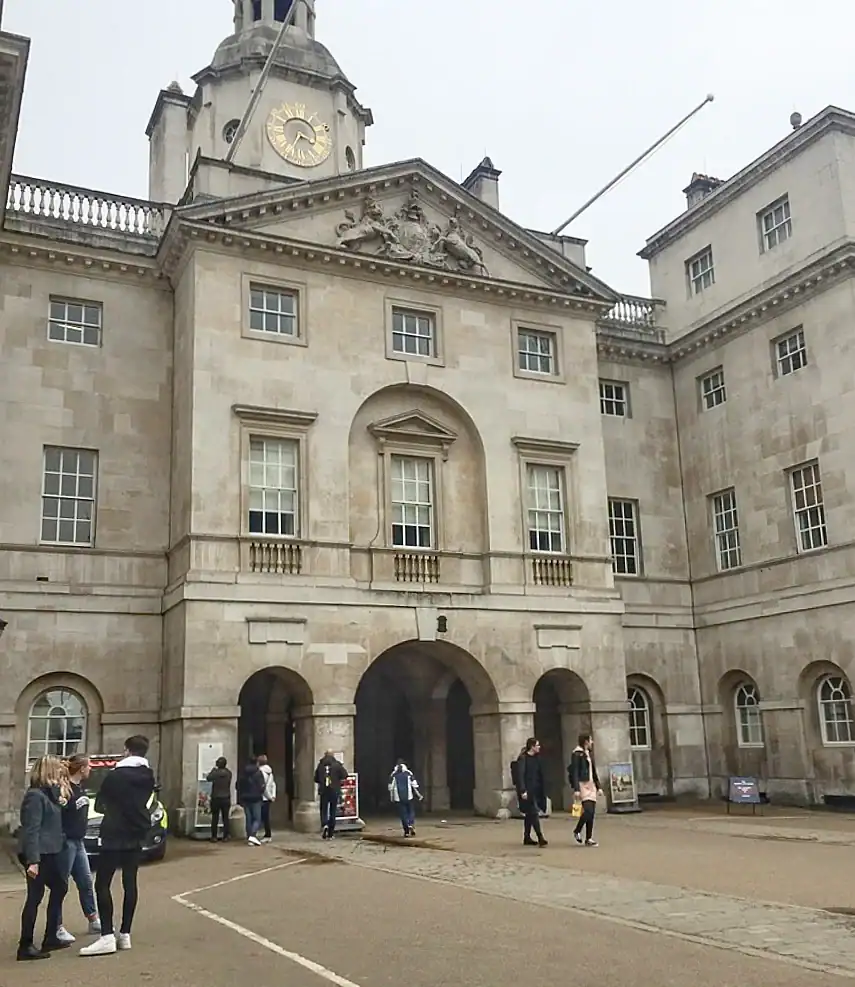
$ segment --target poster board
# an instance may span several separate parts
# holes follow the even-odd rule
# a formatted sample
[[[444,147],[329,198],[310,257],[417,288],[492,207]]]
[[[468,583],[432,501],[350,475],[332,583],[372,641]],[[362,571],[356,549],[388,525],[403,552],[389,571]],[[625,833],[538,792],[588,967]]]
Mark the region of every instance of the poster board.
[[[617,806],[635,804],[637,801],[637,797],[633,766],[631,762],[609,764],[609,783],[611,800],[612,804]]]
[[[196,796],[194,804],[194,835],[199,831],[205,830],[209,832],[212,820],[211,803],[211,797],[212,783],[206,780],[206,776],[216,765],[217,759],[223,756],[224,747],[223,743],[208,742],[197,744],[197,775]]]
[[[365,828],[365,824],[359,815],[359,795],[358,774],[354,773],[348,775],[346,780],[342,782],[341,795],[336,812],[336,832],[359,832]]]
[[[731,805],[752,805],[752,814],[756,814],[757,806],[762,805],[757,778],[742,776],[732,776],[728,778],[727,799],[727,812],[730,812]]]

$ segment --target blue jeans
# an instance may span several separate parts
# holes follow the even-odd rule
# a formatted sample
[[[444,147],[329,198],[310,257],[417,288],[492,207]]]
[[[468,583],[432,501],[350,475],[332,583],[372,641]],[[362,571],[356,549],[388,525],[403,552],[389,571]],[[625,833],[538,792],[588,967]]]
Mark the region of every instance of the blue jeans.
[[[247,838],[256,836],[260,828],[262,819],[262,806],[260,801],[258,802],[245,803],[243,806],[246,820],[246,832]]]
[[[398,803],[399,813],[405,836],[414,826],[415,820],[415,801],[402,801]]]
[[[81,908],[84,915],[89,919],[97,913],[91,871],[83,840],[76,840],[66,839],[65,846],[61,857],[64,876],[73,880],[77,888]]]

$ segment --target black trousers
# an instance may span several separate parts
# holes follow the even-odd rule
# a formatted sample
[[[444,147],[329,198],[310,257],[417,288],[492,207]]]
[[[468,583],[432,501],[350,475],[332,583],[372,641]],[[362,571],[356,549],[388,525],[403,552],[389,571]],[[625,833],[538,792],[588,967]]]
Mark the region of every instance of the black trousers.
[[[538,841],[542,842],[544,839],[540,820],[539,809],[535,803],[527,802],[521,802],[520,807],[523,813],[524,831],[524,840],[530,840],[533,829]]]
[[[130,934],[132,924],[138,901],[138,887],[137,880],[141,854],[139,849],[128,849],[114,850],[102,849],[98,860],[95,881],[95,891],[103,936],[114,934],[114,909],[111,888],[113,877],[117,871],[121,871],[123,892],[122,922],[119,931],[123,934]]]
[[[222,817],[223,831],[223,839],[230,839],[230,829],[229,814],[231,806],[231,802],[230,798],[211,798],[211,838],[216,839],[218,834],[219,818]]]
[[[319,796],[321,824],[322,829],[326,827],[329,838],[334,835],[336,822],[336,816],[339,798],[339,792],[332,789],[322,789]]]
[[[20,946],[25,947],[33,945],[38,911],[47,889],[49,893],[44,940],[49,941],[54,940],[61,921],[63,900],[67,892],[68,886],[61,858],[62,854],[42,855],[39,867],[39,873],[35,878],[27,876],[27,893],[21,916],[21,927]],[[25,861],[21,863],[26,866]]]
[[[270,839],[272,835],[270,821],[271,801],[262,801],[261,806],[261,821],[264,828],[264,837]]]
[[[586,800],[582,802],[582,814],[579,818],[574,831],[577,834],[581,832],[584,826],[586,832],[585,839],[589,841],[592,839],[595,812],[596,808],[596,801],[590,800]]]

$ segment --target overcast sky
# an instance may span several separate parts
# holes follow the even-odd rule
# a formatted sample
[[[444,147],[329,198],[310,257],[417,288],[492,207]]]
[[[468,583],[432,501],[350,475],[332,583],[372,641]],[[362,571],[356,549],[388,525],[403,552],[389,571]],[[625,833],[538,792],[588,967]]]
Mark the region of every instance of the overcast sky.
[[[419,156],[458,181],[487,153],[501,170],[501,209],[522,225],[551,231],[709,92],[717,97],[668,144],[575,222],[566,233],[589,239],[588,260],[598,275],[622,292],[648,293],[646,266],[635,255],[648,237],[684,209],[683,190],[695,170],[727,178],[789,132],[789,116],[796,108],[807,118],[831,103],[855,109],[855,74],[852,69],[852,0],[719,0],[707,5],[676,0],[616,0],[585,4],[570,0],[317,0],[317,37],[328,46],[376,118],[366,146],[366,165]],[[218,42],[232,31],[232,0],[5,0],[4,29],[33,38],[15,166],[18,173],[139,197],[147,195],[148,148],[144,131],[158,91],[175,78],[191,91],[190,75],[207,65]]]

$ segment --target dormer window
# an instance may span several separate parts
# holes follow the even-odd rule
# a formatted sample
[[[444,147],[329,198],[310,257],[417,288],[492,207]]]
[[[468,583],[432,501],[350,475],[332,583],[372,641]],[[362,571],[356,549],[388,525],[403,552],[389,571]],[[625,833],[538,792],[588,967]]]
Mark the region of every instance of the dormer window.
[[[284,22],[287,16],[293,2],[293,0],[275,0],[274,5],[274,19],[278,22]]]

